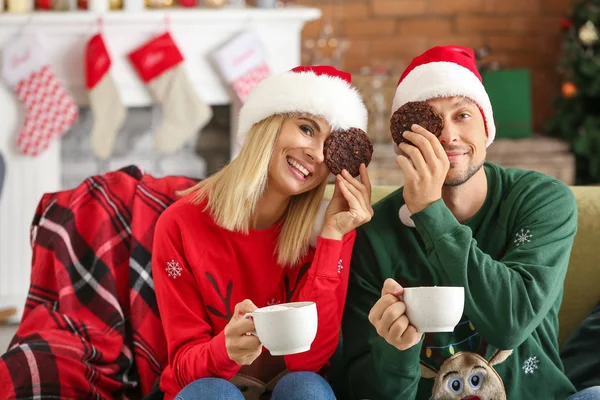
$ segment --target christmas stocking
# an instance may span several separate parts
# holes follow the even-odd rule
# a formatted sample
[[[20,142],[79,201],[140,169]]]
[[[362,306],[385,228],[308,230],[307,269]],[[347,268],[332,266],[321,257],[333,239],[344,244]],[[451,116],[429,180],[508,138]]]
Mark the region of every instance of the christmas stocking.
[[[265,51],[262,43],[257,34],[251,31],[247,31],[240,34],[235,37],[214,53],[215,61],[221,73],[225,79],[231,86],[240,101],[243,103],[249,94],[256,85],[271,74],[271,70],[266,61]]]
[[[23,36],[4,47],[3,62],[3,76],[9,86],[15,90],[20,100],[24,105],[26,116],[24,126],[18,134],[17,145],[20,151],[25,155],[36,156],[45,151],[53,141],[59,139],[76,121],[78,114],[78,108],[72,98],[55,75],[51,66],[45,57],[40,42],[33,36]]]
[[[154,147],[161,152],[168,153],[176,151],[194,134],[205,126],[212,117],[212,108],[201,100],[196,93],[189,80],[183,64],[183,58],[180,52],[169,33],[165,33],[151,40],[133,52],[129,54],[129,58],[155,101],[161,103],[163,119],[161,124],[154,133]]]
[[[85,55],[86,71],[86,86],[89,93],[90,106],[94,117],[94,123],[91,134],[91,143],[94,154],[101,159],[107,159],[113,151],[117,134],[126,117],[126,110],[120,98],[117,88],[109,71],[111,60],[101,34],[96,34],[88,42]]]

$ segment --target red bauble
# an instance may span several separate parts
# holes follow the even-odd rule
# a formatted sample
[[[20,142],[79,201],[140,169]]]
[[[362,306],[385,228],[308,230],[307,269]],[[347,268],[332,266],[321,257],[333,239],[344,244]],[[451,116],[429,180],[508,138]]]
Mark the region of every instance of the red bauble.
[[[573,26],[573,21],[570,19],[566,17],[562,17],[560,20],[560,23],[561,29],[566,31],[567,30],[571,29]]]
[[[578,90],[577,86],[574,83],[570,82],[564,82],[561,89],[563,97],[568,98],[574,97]]]

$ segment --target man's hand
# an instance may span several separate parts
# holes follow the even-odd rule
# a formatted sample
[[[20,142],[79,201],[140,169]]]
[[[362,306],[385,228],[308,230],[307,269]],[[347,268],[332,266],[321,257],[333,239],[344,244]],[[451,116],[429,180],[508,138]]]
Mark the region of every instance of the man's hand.
[[[399,350],[406,350],[419,343],[423,334],[417,332],[416,328],[410,324],[410,322],[405,314],[406,306],[398,297],[403,294],[404,290],[395,280],[388,278],[384,283],[380,300],[374,305],[369,314],[368,318],[371,323],[376,329],[377,333],[389,343]]]
[[[417,213],[441,198],[443,185],[449,169],[449,161],[444,149],[437,137],[423,127],[415,124],[411,127],[412,131],[407,131],[402,135],[412,142],[414,146],[403,142],[399,145],[402,155],[397,156],[396,162],[401,166],[405,179],[403,194],[406,205],[411,213]]]
[[[243,318],[248,313],[252,312],[258,308],[250,300],[246,299],[235,306],[234,314],[229,323],[225,326],[224,330],[227,353],[230,359],[234,361],[239,365],[250,365],[262,353],[262,345],[260,340],[255,336],[248,333],[255,331],[254,322],[251,318]]]

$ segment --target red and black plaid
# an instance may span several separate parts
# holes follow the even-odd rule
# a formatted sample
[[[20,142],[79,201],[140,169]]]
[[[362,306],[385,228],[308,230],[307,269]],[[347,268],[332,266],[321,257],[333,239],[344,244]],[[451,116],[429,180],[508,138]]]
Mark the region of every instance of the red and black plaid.
[[[31,231],[33,252],[31,284],[21,324],[6,353],[0,357],[0,399],[139,399],[153,392],[167,359],[167,349],[155,296],[151,265],[151,253],[155,226],[158,216],[177,198],[176,191],[191,187],[197,180],[183,177],[154,178],[134,166],[90,178],[75,189],[44,195],[37,208]]]

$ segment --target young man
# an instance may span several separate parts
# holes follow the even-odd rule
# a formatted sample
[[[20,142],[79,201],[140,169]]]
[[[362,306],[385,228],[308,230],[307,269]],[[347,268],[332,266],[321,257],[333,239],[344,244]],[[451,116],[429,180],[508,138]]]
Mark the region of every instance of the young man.
[[[444,130],[438,138],[416,124],[403,136],[415,145],[400,144],[397,161],[405,176],[405,185],[378,203],[372,221],[358,229],[343,325],[346,384],[352,399],[502,399],[505,391],[507,399],[565,399],[575,393],[575,388],[563,373],[557,342],[558,315],[563,291],[563,283],[577,226],[576,202],[570,188],[553,178],[536,172],[502,168],[485,161],[486,149],[494,140],[495,130],[491,105],[476,68],[473,51],[460,46],[434,47],[414,59],[399,80],[392,111],[411,101],[427,101],[444,119]],[[401,297],[404,286],[463,286],[465,293],[464,316],[452,332],[421,334],[409,323]],[[494,391],[491,382],[495,380],[500,384]]]

